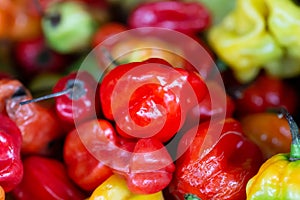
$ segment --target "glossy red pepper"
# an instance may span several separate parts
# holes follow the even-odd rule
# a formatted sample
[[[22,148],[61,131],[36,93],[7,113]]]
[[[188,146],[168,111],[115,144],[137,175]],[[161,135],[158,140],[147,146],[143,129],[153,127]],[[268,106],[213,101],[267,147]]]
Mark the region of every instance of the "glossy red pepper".
[[[211,23],[211,18],[210,13],[201,3],[197,2],[191,2],[169,1],[160,1],[156,2],[150,2],[138,5],[129,15],[128,22],[130,28],[151,27],[155,27],[166,28],[181,32],[186,34],[193,35],[208,28]]]
[[[262,152],[265,160],[269,159],[272,156],[278,153],[290,153],[290,146],[292,139],[289,125],[286,119],[282,117],[280,117],[277,113],[273,112],[263,112],[261,113],[256,113],[247,115],[241,118],[240,121],[244,132],[247,137],[256,144],[258,145]]]
[[[76,183],[83,188],[88,190],[96,186],[104,180],[106,176],[112,172],[119,174],[125,177],[127,181],[129,189],[133,192],[147,194],[158,192],[167,187],[171,180],[174,169],[173,161],[170,155],[164,146],[160,141],[153,139],[141,139],[137,141],[121,138],[117,136],[113,127],[108,121],[101,119],[95,119],[84,123],[79,126],[67,136],[64,148],[64,158],[67,165],[69,174]],[[91,154],[83,150],[85,147]],[[81,139],[81,146],[77,146]]]
[[[107,118],[111,120],[115,120],[118,133],[125,137],[134,138],[152,137],[164,142],[168,141],[181,127],[185,119],[187,110],[194,106],[203,99],[207,92],[206,85],[200,76],[194,72],[190,72],[183,69],[174,68],[163,60],[159,59],[150,59],[142,62],[136,62],[125,64],[118,66],[105,75],[100,87],[100,96],[103,114]]]
[[[126,179],[129,190],[135,193],[146,194],[150,194],[158,192],[166,188],[171,181],[175,170],[175,166],[171,157],[167,150],[161,142],[157,140],[149,138],[150,139],[142,139],[138,140],[134,148],[130,161],[130,172],[125,174]]]
[[[89,137],[93,139],[93,135],[97,132],[97,138],[103,137],[103,140],[107,139],[115,143],[117,138],[113,127],[108,121],[104,120],[91,120],[82,124],[81,124],[68,134],[65,140],[64,145],[63,158],[67,168],[68,174],[73,181],[81,188],[87,191],[91,191],[93,190],[109,177],[112,175],[112,171],[109,167],[105,165],[91,154],[80,139],[84,137],[86,142]],[[79,136],[78,132],[81,133],[81,137]]]
[[[13,121],[6,116],[0,113],[0,122],[1,120],[0,127],[0,184],[5,192],[9,192],[14,188],[21,182],[23,175],[23,166],[20,155],[22,139],[21,133],[19,129]]]
[[[249,85],[235,92],[236,111],[239,116],[243,116],[247,114],[267,111],[269,109],[284,107],[291,113],[295,113],[297,107],[298,95],[293,87],[284,82],[284,80],[273,77],[263,74],[262,74],[255,80]]]
[[[225,200],[223,199],[237,200],[246,199],[246,186],[247,182],[252,176],[256,174],[263,161],[262,154],[258,147],[244,136],[241,127],[240,123],[232,118],[228,118],[224,121],[215,122],[210,126],[210,121],[204,122],[192,129],[184,135],[179,144],[178,149],[179,154],[182,154],[185,149],[187,149],[181,157],[176,162],[176,170],[173,181],[170,185],[170,192],[176,197],[183,200],[193,196],[196,199],[202,199]],[[217,135],[212,135],[221,130],[221,136],[216,139]]]
[[[79,190],[69,178],[66,171],[65,167],[62,162],[57,160],[45,157],[37,156],[30,156],[25,158],[23,162],[24,168],[24,175],[22,181],[12,192],[13,197],[18,200],[26,200],[39,199],[50,200],[67,199],[82,200],[87,196],[83,192]]]
[[[207,86],[211,92],[212,93],[207,93],[203,100],[197,105],[194,107],[188,112],[186,122],[184,126],[186,130],[187,129],[190,128],[196,125],[200,122],[201,122],[212,119],[213,118],[214,120],[218,118],[227,117],[232,117],[234,113],[235,109],[235,104],[232,98],[226,93],[225,88],[222,88],[217,82],[209,80],[206,81]],[[212,106],[212,99],[214,99],[214,103]]]
[[[59,80],[53,89],[53,93],[60,92],[66,90],[71,90],[63,95],[56,97],[55,100],[56,113],[63,122],[68,123],[65,125],[74,126],[74,122],[80,123],[89,119],[96,118],[99,111],[98,101],[96,100],[97,96],[97,90],[98,84],[93,76],[89,73],[85,71],[81,71],[77,72],[73,72],[65,76]]]
[[[13,79],[2,79],[0,82],[0,89],[1,93],[0,98],[0,106],[2,106],[2,112],[7,114],[11,120],[13,120],[20,130],[22,135],[22,148],[21,150],[22,154],[49,154],[51,149],[50,144],[54,141],[63,137],[64,134],[57,119],[57,117],[51,108],[46,108],[42,106],[37,103],[33,103],[22,105],[19,103],[31,99],[32,97],[30,93],[20,81]]]

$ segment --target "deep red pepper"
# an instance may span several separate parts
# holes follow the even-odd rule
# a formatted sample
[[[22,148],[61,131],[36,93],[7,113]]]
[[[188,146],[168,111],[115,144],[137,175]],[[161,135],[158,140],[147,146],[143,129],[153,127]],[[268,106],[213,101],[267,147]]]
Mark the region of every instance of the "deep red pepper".
[[[67,165],[70,177],[81,187],[86,190],[90,190],[102,182],[112,171],[125,177],[128,183],[128,187],[132,192],[145,194],[157,192],[167,187],[171,180],[175,167],[172,158],[164,146],[160,141],[153,139],[141,139],[137,141],[117,137],[113,126],[108,121],[101,119],[94,119],[80,125],[67,136],[64,148],[64,159]],[[79,146],[80,141],[82,142]],[[90,154],[86,151],[87,149]]]
[[[253,113],[264,112],[270,109],[278,108],[283,107],[287,109],[291,113],[295,113],[297,106],[297,102],[299,98],[297,93],[293,87],[287,84],[284,80],[269,76],[265,74],[260,74],[260,76],[249,85],[244,87],[240,90],[235,91],[231,91],[235,97],[236,107],[236,111],[239,116],[243,116],[247,114]]]
[[[194,106],[203,99],[207,92],[207,88],[205,83],[200,76],[194,72],[190,72],[183,69],[174,68],[160,59],[151,59],[144,61],[125,64],[118,66],[112,70],[104,77],[100,87],[100,96],[103,114],[110,120],[115,120],[118,133],[125,137],[134,138],[152,137],[164,142],[168,141],[181,127],[185,119],[187,110]]]
[[[208,93],[200,103],[194,107],[188,112],[186,122],[184,126],[185,130],[192,127],[200,122],[201,122],[212,119],[214,120],[218,118],[227,117],[232,117],[234,113],[235,109],[235,104],[232,98],[226,93],[225,88],[223,88],[215,81],[207,80],[206,82],[207,86],[212,93]],[[214,100],[214,104],[212,106],[212,99]]]
[[[247,182],[252,176],[256,174],[260,166],[263,162],[262,153],[258,147],[244,136],[242,130],[240,123],[232,118],[228,118],[224,121],[216,122],[210,126],[210,121],[201,124],[192,129],[184,135],[179,144],[178,149],[178,153],[183,154],[176,162],[176,170],[173,181],[170,185],[170,192],[176,197],[183,200],[187,196],[192,194],[200,199],[207,199],[222,200],[226,199],[235,200],[246,199],[246,186]],[[215,135],[218,130],[221,131],[221,136]]]
[[[201,3],[197,2],[191,2],[169,1],[161,1],[157,2],[153,2],[141,4],[130,13],[128,20],[129,27],[133,28],[148,27],[155,27],[166,28],[181,32],[186,34],[193,35],[197,33],[206,29],[211,23],[211,19],[210,12]]]
[[[98,101],[96,100],[97,96],[97,91],[98,84],[93,76],[89,73],[85,71],[77,71],[79,72],[74,72],[60,79],[54,87],[53,89],[53,93],[60,92],[64,90],[70,89],[72,91],[64,95],[59,96],[55,98],[55,102],[56,112],[60,119],[71,127],[74,126],[74,123],[80,123],[89,119],[96,118],[99,111]]]
[[[67,199],[81,200],[87,197],[85,194],[77,188],[67,175],[66,169],[62,162],[57,160],[45,157],[37,156],[30,156],[25,158],[23,162],[24,168],[24,174],[23,178],[21,182],[12,192],[13,197],[18,200],[44,199],[44,200]]]
[[[6,116],[0,113],[0,171],[0,184],[3,188],[5,192],[9,192],[21,182],[23,175],[23,166],[20,155],[22,139],[21,133],[19,129],[13,121]]]
[[[174,165],[171,157],[161,142],[153,139],[140,139],[137,143],[134,150],[133,155],[131,159],[131,172],[126,175],[128,188],[134,193],[149,194],[161,191],[167,187],[171,181],[175,170],[175,165]]]
[[[82,124],[81,124],[68,134],[65,140],[64,145],[63,157],[67,168],[68,174],[70,177],[78,186],[87,191],[92,191],[111,175],[112,175],[112,170],[107,166],[93,156],[84,145],[81,140],[83,137],[87,143],[88,138],[91,137],[93,141],[93,135],[98,131],[98,139],[103,136],[103,140],[107,139],[115,143],[117,138],[113,127],[108,121],[104,120],[91,120]],[[81,137],[78,135],[78,131],[81,135]]]
[[[149,138],[150,139],[142,139],[138,140],[134,148],[129,162],[130,164],[130,168],[129,172],[125,172],[120,171],[116,172],[121,174],[125,176],[129,190],[134,193],[147,194],[155,193],[160,191],[166,188],[171,181],[175,170],[175,166],[171,157],[167,150],[161,142],[157,140]]]
[[[67,56],[64,56],[54,51],[47,46],[46,42],[43,37],[38,37],[36,38],[16,43],[13,50],[16,60],[17,65],[16,66],[21,73],[22,71],[22,78],[30,77],[31,79],[35,75],[47,72],[62,72],[67,64]]]

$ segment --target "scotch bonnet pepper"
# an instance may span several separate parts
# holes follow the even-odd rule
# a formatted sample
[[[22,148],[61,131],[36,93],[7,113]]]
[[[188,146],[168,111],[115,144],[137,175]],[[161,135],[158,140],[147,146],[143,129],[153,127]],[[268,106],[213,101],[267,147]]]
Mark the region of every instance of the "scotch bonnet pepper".
[[[246,195],[246,185],[248,180],[256,174],[263,161],[261,152],[257,146],[251,141],[244,137],[240,123],[236,120],[232,118],[227,118],[224,120],[215,121],[210,127],[210,121],[203,122],[193,128],[184,135],[179,142],[177,153],[180,155],[185,149],[187,149],[176,161],[176,168],[173,180],[169,186],[169,192],[178,199],[183,200],[191,199],[198,200],[202,199],[221,200],[229,199],[232,200],[238,200],[245,199]],[[220,131],[220,137],[217,136],[218,130]]]
[[[121,176],[117,175],[113,175],[108,178],[108,179],[95,189],[91,196],[88,200],[98,200],[96,199],[109,200],[113,199],[126,200],[164,200],[164,198],[161,191],[151,194],[135,194],[131,192],[128,188],[125,179]]]
[[[207,92],[207,87],[201,76],[197,73],[178,68],[173,68],[169,63],[162,59],[156,58],[151,58],[141,62],[134,62],[120,65],[115,68],[105,75],[101,84],[99,92],[100,96],[103,114],[107,119],[116,121],[116,128],[118,133],[123,136],[129,138],[140,138],[151,137],[157,139],[163,143],[169,141],[177,132],[181,127],[186,117],[186,111],[196,105],[203,99]]]
[[[0,114],[0,122],[1,120],[0,127],[0,187],[6,192],[8,192],[15,188],[21,181],[23,177],[23,165],[21,159],[20,151],[21,151],[22,136],[20,131],[16,124],[8,117],[6,115]],[[0,200],[3,192],[0,189]]]
[[[261,69],[265,69],[267,73],[281,78],[292,77],[300,74],[300,41],[298,37],[300,33],[300,28],[299,24],[300,16],[300,7],[295,4],[292,0],[283,1],[277,0],[238,0],[235,9],[226,16],[221,23],[212,27],[208,34],[208,41],[219,57],[225,61],[233,70],[238,80],[242,82],[246,82],[254,79]]]
[[[289,113],[285,113],[286,118],[290,126],[292,136],[292,140],[290,148],[290,153],[283,153],[277,154],[272,157],[263,164],[260,168],[258,172],[255,176],[251,178],[247,184],[246,190],[247,194],[247,200],[274,199],[279,199],[292,200],[300,198],[300,189],[299,191],[300,183],[300,139],[299,130],[296,123],[293,119]]]

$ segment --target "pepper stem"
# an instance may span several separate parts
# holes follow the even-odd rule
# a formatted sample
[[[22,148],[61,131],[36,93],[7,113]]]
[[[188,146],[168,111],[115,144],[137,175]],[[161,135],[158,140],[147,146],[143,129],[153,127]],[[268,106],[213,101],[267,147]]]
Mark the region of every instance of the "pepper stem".
[[[283,109],[282,108],[282,113],[285,117],[289,124],[292,137],[292,140],[290,150],[290,156],[289,160],[292,161],[300,160],[300,138],[299,129],[296,122],[295,122],[293,118],[287,110]]]
[[[23,105],[30,103],[37,102],[48,99],[65,95],[69,94],[69,97],[74,100],[77,100],[86,93],[85,89],[84,88],[84,81],[72,79],[67,82],[66,87],[64,90],[54,93],[43,96],[36,98],[20,102],[20,103],[18,104]]]
[[[195,195],[191,194],[185,194],[184,196],[184,200],[201,200],[201,198],[199,198]]]

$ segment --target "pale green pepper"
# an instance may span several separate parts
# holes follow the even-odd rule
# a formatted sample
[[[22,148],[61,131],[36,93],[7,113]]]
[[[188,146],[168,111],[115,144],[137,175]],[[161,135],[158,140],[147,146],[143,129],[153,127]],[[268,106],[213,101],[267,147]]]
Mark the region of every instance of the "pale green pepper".
[[[235,8],[219,24],[212,26],[208,33],[208,42],[220,58],[232,68],[238,80],[242,82],[246,82],[255,78],[261,69],[265,69],[268,74],[274,75],[283,78],[296,76],[300,74],[300,42],[299,38],[300,32],[300,8],[291,0],[237,0]]]

